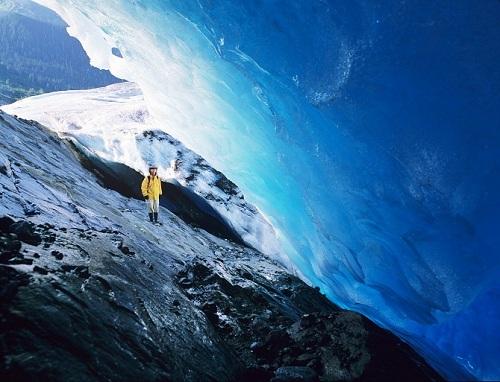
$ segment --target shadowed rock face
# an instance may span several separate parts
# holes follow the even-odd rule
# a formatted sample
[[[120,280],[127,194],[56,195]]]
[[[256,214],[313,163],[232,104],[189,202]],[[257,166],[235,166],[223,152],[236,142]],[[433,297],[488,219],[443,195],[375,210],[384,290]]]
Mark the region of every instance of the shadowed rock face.
[[[2,114],[0,120],[0,161],[5,170],[1,173],[0,226],[0,380],[108,381],[235,381],[440,380],[439,376],[410,348],[390,333],[379,328],[361,315],[339,309],[316,290],[289,273],[282,265],[250,248],[215,236],[199,228],[190,226],[166,209],[162,210],[164,226],[154,226],[144,221],[144,203],[99,186],[97,178],[83,168],[70,149],[38,124],[30,123]]]
[[[277,271],[271,281],[265,273],[246,264],[245,255],[223,251],[213,261],[197,262],[190,264],[177,274],[178,285],[183,289],[186,297],[200,307],[218,334],[231,348],[245,367],[238,375],[238,380],[270,380],[274,381],[311,380],[331,381],[346,380],[442,380],[435,372],[426,366],[424,361],[394,335],[378,327],[361,315],[338,308],[316,289],[309,287],[296,277]],[[232,274],[231,283],[217,271],[221,269]]]

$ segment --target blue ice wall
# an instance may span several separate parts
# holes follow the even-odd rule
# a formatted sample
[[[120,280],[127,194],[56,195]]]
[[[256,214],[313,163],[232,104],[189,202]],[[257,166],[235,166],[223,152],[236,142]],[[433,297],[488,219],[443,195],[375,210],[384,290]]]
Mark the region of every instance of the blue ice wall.
[[[272,80],[254,76],[261,84],[278,121],[278,138],[301,148],[301,157],[283,155],[287,167],[296,172],[311,221],[319,235],[320,247],[300,247],[297,262],[305,274],[321,286],[333,300],[365,313],[398,332],[420,349],[451,378],[456,378],[452,358],[480,379],[500,379],[500,337],[495,329],[500,323],[499,277],[500,87],[500,4],[494,1],[396,2],[357,2],[349,1],[307,2],[274,1],[234,3],[201,1],[203,12],[189,15],[214,38],[225,37],[220,54],[246,72],[250,71],[231,50],[243,51],[272,75]],[[288,88],[294,99],[293,104],[281,105],[284,91],[276,82]],[[300,238],[300,232],[289,226],[288,234]]]
[[[287,254],[303,275],[316,284],[335,302],[365,314],[411,342],[435,366],[450,379],[463,378],[466,371],[481,379],[499,379],[500,269],[500,194],[500,69],[500,2],[493,0],[473,1],[302,1],[278,0],[118,1],[111,4],[95,1],[39,0],[45,3],[77,7],[119,47],[127,66],[141,61],[137,77],[115,73],[142,85],[153,110],[170,107],[180,92],[190,90],[196,102],[187,109],[184,98],[175,104],[175,116],[200,114],[205,123],[195,118],[181,127],[169,120],[171,112],[163,114],[167,130],[188,144],[239,184],[247,196],[267,214],[281,235]],[[186,74],[179,67],[188,70],[190,80],[166,92],[166,87]],[[155,36],[155,46],[136,43],[141,34]],[[159,60],[169,66],[181,63],[164,78]],[[141,33],[127,31],[127,27],[140,25]],[[207,108],[218,113],[200,113]]]

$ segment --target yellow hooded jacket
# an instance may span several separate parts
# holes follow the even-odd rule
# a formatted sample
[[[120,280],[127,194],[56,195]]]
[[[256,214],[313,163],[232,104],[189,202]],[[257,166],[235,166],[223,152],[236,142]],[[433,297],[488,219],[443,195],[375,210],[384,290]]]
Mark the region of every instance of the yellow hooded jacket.
[[[157,175],[153,176],[148,175],[143,179],[141,186],[141,190],[144,197],[148,197],[149,199],[158,200],[160,195],[162,195],[162,188],[160,179]]]

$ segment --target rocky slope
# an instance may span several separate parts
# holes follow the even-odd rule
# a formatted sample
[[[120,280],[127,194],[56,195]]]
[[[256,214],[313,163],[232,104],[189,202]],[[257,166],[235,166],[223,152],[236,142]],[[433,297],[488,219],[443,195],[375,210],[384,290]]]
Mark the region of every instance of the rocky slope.
[[[339,309],[316,290],[289,273],[282,265],[247,246],[223,239],[191,225],[162,207],[163,227],[146,223],[143,202],[100,186],[98,178],[83,167],[71,146],[37,123],[20,120],[1,112],[0,121],[0,370],[1,380],[116,381],[237,381],[437,380],[441,379],[409,346],[360,315]]]

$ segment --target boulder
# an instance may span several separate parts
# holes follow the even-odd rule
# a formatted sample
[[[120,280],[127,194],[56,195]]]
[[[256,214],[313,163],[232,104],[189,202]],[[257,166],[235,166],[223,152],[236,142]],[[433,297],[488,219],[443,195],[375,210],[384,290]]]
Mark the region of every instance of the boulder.
[[[14,222],[14,220],[7,216],[4,216],[0,217],[0,232],[10,232],[10,227]]]
[[[37,246],[41,243],[41,236],[34,231],[33,224],[29,222],[25,221],[19,221],[10,225],[10,232],[15,233],[21,241],[25,242],[25,243]]]

